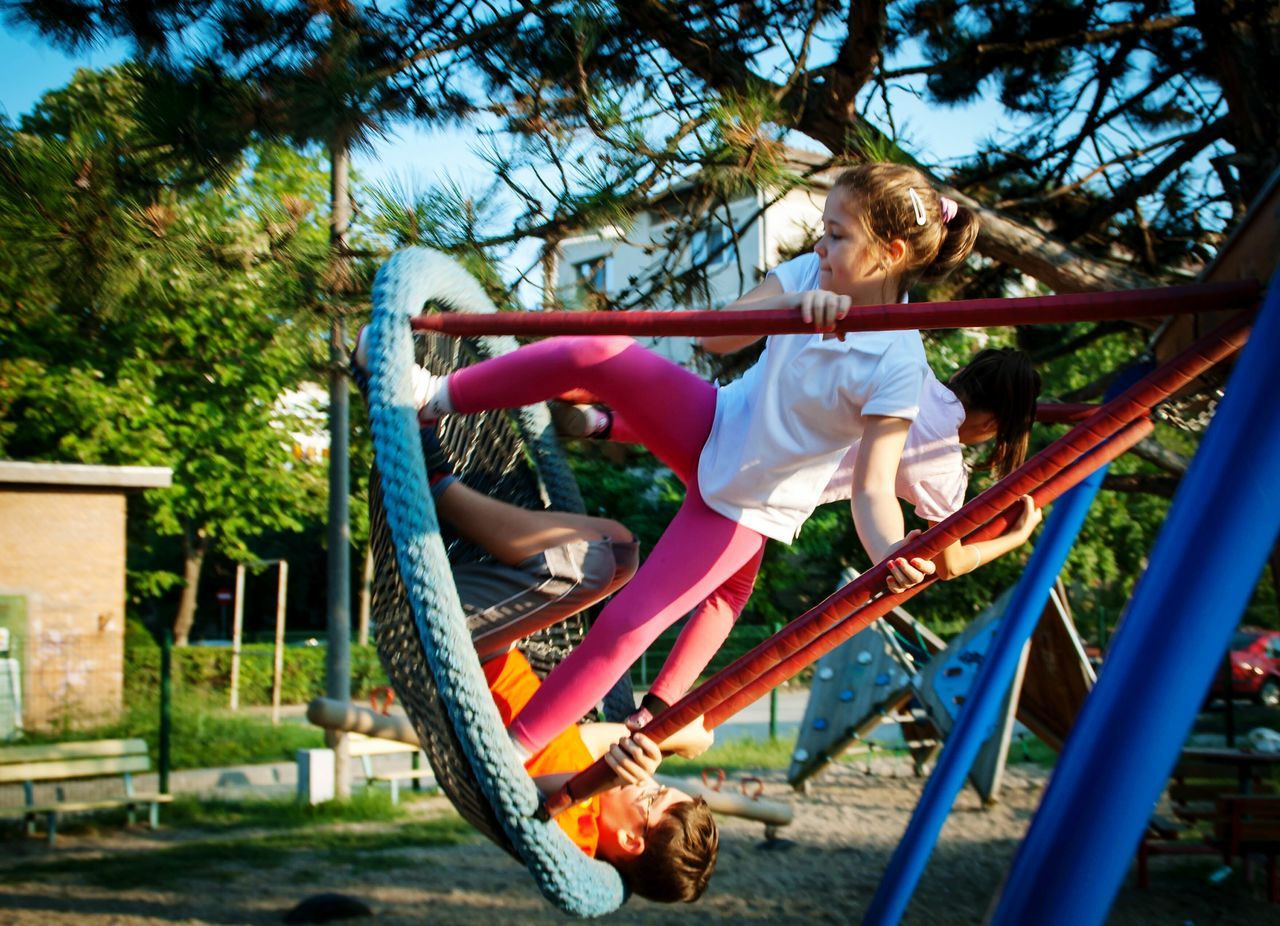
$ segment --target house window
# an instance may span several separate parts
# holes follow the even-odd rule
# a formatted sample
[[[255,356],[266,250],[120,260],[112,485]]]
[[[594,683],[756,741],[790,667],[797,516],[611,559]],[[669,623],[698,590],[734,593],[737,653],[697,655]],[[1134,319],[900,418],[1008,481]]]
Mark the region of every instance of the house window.
[[[598,310],[608,308],[607,301],[613,261],[607,254],[573,264],[575,295],[575,303],[584,308]]]
[[[727,228],[723,224],[716,222],[707,225],[695,232],[691,244],[691,257],[693,266],[705,265],[708,270],[728,263],[736,255],[736,244],[732,239]]]
[[[592,296],[605,296],[608,292],[608,281],[611,269],[612,259],[607,256],[600,256],[574,265],[574,274],[578,295],[580,299]]]

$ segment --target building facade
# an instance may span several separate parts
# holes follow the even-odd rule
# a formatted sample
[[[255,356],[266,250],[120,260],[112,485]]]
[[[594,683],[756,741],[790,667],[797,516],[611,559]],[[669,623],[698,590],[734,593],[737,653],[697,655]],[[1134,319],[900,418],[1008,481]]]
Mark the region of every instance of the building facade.
[[[816,238],[820,232],[822,208],[836,171],[814,173],[807,184],[779,195],[763,189],[747,189],[723,206],[713,209],[680,254],[671,254],[673,231],[687,222],[681,206],[694,184],[679,185],[654,198],[628,229],[610,226],[562,241],[556,290],[560,303],[569,308],[589,307],[594,297],[625,298],[625,292],[654,277],[654,268],[673,256],[675,271],[705,264],[706,296],[668,305],[667,309],[720,309],[757,285],[769,269]],[[640,339],[657,352],[685,365],[692,358],[692,344],[688,338]],[[809,170],[825,161],[821,156],[800,151],[791,152],[795,169]]]

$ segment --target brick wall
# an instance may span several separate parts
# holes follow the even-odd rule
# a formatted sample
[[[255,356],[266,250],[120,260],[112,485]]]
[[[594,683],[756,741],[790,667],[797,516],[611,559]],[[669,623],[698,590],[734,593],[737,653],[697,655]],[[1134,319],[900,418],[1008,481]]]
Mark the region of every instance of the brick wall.
[[[23,721],[27,729],[43,729],[64,724],[74,727],[94,724],[116,717],[122,705],[125,578],[125,495],[120,490],[66,489],[8,486],[0,488],[0,595],[26,598],[26,640],[16,640],[13,654],[21,661],[23,677]]]

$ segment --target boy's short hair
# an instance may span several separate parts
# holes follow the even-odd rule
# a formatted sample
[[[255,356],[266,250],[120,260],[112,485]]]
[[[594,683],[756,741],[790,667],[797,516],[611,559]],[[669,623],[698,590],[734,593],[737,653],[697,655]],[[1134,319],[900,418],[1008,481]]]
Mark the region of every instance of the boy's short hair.
[[[616,866],[633,892],[650,900],[667,903],[696,901],[703,893],[715,868],[718,851],[719,834],[718,827],[706,801],[700,796],[671,806],[650,828],[643,853]]]

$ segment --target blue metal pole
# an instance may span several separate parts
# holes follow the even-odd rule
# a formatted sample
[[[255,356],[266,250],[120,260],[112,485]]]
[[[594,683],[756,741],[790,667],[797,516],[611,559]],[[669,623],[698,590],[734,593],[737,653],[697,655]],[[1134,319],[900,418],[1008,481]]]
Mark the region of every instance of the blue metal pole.
[[[992,923],[996,925],[1089,926],[1104,921],[1232,633],[1280,529],[1280,483],[1275,479],[1280,452],[1280,418],[1274,407],[1280,392],[1280,366],[1273,357],[1280,340],[1280,285],[1273,281],[1259,318],[1226,389],[1226,394],[1181,486],[1151,554],[1151,562],[1114,637],[1098,682],[1085,704],[1010,873]]]
[[[863,920],[864,926],[890,926],[899,922],[913,894],[941,830],[983,743],[989,738],[1006,692],[1012,683],[1026,641],[1034,631],[1055,582],[1076,539],[1108,468],[1104,465],[1056,502],[1041,537],[1018,583],[952,731],[947,740],[904,835],[892,857]],[[1145,370],[1135,369],[1120,377],[1110,391],[1112,396],[1132,384]]]

